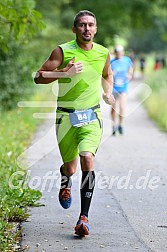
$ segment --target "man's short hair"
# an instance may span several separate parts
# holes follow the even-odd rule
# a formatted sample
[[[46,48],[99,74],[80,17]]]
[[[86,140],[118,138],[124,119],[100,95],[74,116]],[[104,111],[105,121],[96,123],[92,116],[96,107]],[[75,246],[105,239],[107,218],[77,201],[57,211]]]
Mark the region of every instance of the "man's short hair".
[[[74,18],[74,24],[73,24],[75,28],[78,22],[78,19],[81,17],[86,16],[90,16],[94,17],[95,21],[96,24],[96,18],[95,14],[87,10],[82,10],[78,12]]]

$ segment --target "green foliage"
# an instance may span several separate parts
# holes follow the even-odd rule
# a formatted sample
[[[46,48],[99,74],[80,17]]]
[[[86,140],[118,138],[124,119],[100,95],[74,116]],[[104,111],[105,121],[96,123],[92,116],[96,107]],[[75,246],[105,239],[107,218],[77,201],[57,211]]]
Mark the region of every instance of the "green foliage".
[[[30,189],[24,189],[24,191],[21,187],[18,189],[11,189],[8,183],[10,176],[20,167],[16,167],[14,157],[10,156],[9,159],[9,151],[6,159],[4,153],[0,153],[1,158],[0,177],[0,186],[1,190],[0,191],[0,251],[14,251],[12,249],[13,245],[17,243],[17,230],[15,230],[15,224],[12,222],[18,222],[23,221],[27,219],[29,215],[26,211],[26,207],[29,206],[36,205],[36,200],[39,200],[41,196],[41,193],[35,191],[32,193]],[[4,145],[4,149],[9,147]],[[14,151],[12,147],[10,149]],[[14,184],[17,181],[13,181]],[[17,144],[15,147],[17,148]],[[17,154],[17,149],[16,152]]]
[[[7,55],[2,51],[0,51],[0,67],[1,71],[0,90],[0,105],[1,103],[0,109],[11,109],[16,106],[17,106],[17,102],[22,98],[27,96],[27,95],[31,93],[32,87],[32,75],[31,77],[33,66],[34,68],[34,63],[33,58],[29,57],[25,53],[23,49],[17,45],[14,44],[14,42],[10,42],[10,50]]]
[[[19,251],[17,250],[16,249],[18,242],[19,244],[20,236],[20,232],[22,232],[18,229],[17,225],[15,225],[5,222],[1,222],[0,220],[0,251],[2,252],[11,251],[9,252],[15,251]]]
[[[155,28],[153,29],[149,29],[147,32],[147,33],[142,30],[133,30],[132,35],[130,36],[128,41],[131,47],[132,48],[134,49],[136,53],[143,52],[147,53],[155,51],[163,52],[164,51],[167,49],[167,45],[166,42],[161,39],[161,35],[160,30],[159,30]],[[139,42],[140,40],[140,44]]]
[[[71,30],[64,28],[62,33],[62,28],[59,27],[53,23],[49,22],[46,28],[37,38],[33,39],[29,45],[23,48],[26,55],[32,58],[32,61],[31,70],[32,68],[34,73],[35,72],[49,56],[49,55],[53,49],[59,45],[75,38],[75,36],[72,32]],[[31,55],[29,55],[30,53],[31,51]]]
[[[167,112],[166,114],[167,108],[166,98],[167,96],[167,80],[166,71],[167,69],[163,69],[165,70],[158,70],[157,72],[153,73],[151,73],[146,83],[148,83],[150,86],[152,90],[152,93],[150,97],[146,100],[145,105],[151,118],[153,119],[162,130],[167,132]]]
[[[0,32],[1,30],[0,39],[0,47],[3,51],[7,53],[9,50],[9,46],[11,39],[12,38],[15,42],[17,39],[18,43],[22,43],[28,41],[28,39],[33,37],[36,33],[40,31],[44,28],[44,24],[42,21],[42,17],[41,13],[35,10],[35,1],[33,0],[0,0]]]
[[[160,38],[161,38],[163,42],[167,42],[167,2],[164,0],[158,0],[156,1],[155,2],[153,7],[154,15],[154,23],[156,28],[160,34]]]
[[[30,87],[30,82],[32,70],[34,63],[33,59],[28,52],[26,56],[22,44],[28,45],[29,40],[45,27],[44,26],[41,13],[35,10],[35,0],[0,0],[0,72],[1,77],[0,84],[0,110],[5,109],[11,109],[17,105],[17,103],[21,97],[25,97],[31,92]]]

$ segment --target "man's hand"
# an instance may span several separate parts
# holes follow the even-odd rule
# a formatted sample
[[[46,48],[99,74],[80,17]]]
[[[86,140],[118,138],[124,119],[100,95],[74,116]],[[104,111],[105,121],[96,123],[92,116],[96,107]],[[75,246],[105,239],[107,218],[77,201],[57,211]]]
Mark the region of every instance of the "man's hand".
[[[110,105],[113,105],[115,103],[115,99],[113,95],[108,93],[103,93],[103,98],[106,103]]]
[[[65,67],[63,71],[67,73],[67,76],[73,76],[73,75],[81,73],[83,69],[83,64],[80,62],[76,62],[75,64],[74,60],[75,62],[75,57],[73,57],[69,62],[66,67]]]
[[[71,59],[65,68],[58,70],[57,69],[53,71],[38,71],[36,75],[36,78],[40,76],[41,74],[43,78],[52,78],[54,79],[55,77],[55,80],[59,78],[64,78],[68,77],[81,73],[83,69],[83,64],[80,62],[78,62],[74,63],[75,57]]]

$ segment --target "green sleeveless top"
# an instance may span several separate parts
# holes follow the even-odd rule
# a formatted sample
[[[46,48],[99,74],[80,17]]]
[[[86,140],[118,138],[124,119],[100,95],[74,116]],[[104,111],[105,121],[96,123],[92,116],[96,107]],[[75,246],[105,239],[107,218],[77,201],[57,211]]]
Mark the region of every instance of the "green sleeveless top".
[[[108,54],[108,49],[98,44],[94,43],[92,49],[88,51],[84,50],[80,48],[75,40],[66,43],[59,46],[62,50],[63,54],[63,62],[59,69],[64,68],[73,57],[75,57],[75,62],[79,61],[83,63],[83,69],[82,73],[76,75],[69,78],[61,78],[58,80],[59,88],[57,103],[57,107],[58,106],[66,108],[79,109],[85,109],[90,108],[98,104],[99,104],[100,100],[102,72],[106,62]]]

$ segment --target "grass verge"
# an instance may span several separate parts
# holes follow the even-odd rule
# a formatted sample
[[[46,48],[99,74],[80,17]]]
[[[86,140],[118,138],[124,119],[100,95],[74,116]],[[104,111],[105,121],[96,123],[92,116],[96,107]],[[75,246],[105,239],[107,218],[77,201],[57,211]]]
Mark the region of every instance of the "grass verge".
[[[0,139],[1,143],[0,148],[0,251],[4,252],[9,251],[19,251],[19,242],[20,232],[16,224],[27,219],[29,215],[26,211],[26,207],[31,206],[40,206],[40,203],[38,203],[41,197],[41,192],[28,188],[24,189],[23,187],[25,176],[21,175],[13,180],[13,184],[18,184],[18,180],[23,182],[18,189],[12,189],[9,184],[9,180],[12,174],[18,171],[21,169],[16,162],[17,158],[25,149],[29,145],[32,138],[34,132],[41,121],[35,120],[32,116],[34,112],[48,112],[51,108],[17,108],[13,110],[6,112],[1,112],[1,116],[0,133],[1,131]],[[40,101],[45,100],[52,100],[56,98],[51,94],[51,86],[44,86],[40,85],[35,88],[38,90],[35,95],[31,98],[32,101],[36,100]]]
[[[167,93],[167,77],[166,73],[167,69],[162,69],[164,70],[159,70],[155,72],[150,73],[148,77],[147,78],[146,83],[151,87],[152,91],[152,93],[150,97],[146,100],[145,105],[146,108],[151,119],[152,118],[153,119],[161,130],[167,132],[167,105],[166,101]]]

